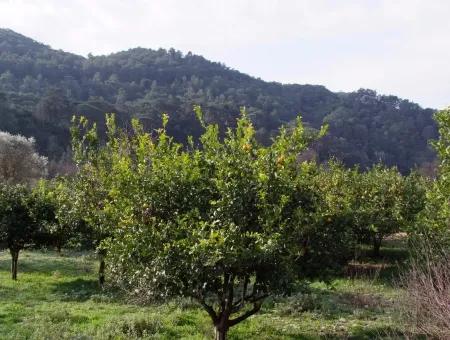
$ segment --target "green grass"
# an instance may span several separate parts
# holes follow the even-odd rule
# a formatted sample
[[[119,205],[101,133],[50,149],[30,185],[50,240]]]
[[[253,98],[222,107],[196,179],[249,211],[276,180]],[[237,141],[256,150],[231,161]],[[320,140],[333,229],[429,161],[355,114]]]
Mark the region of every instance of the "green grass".
[[[0,339],[121,339],[144,338],[171,339],[207,339],[213,337],[213,330],[208,315],[189,300],[172,301],[162,305],[144,306],[128,303],[108,292],[101,291],[96,284],[96,260],[91,254],[75,253],[59,256],[53,252],[23,251],[19,259],[18,282],[11,281],[9,273],[10,258],[8,252],[0,252]],[[392,283],[393,265],[378,270],[377,274],[357,273],[357,278],[338,278],[328,285],[314,281],[308,289],[286,298],[271,298],[265,304],[261,313],[232,328],[229,334],[230,339],[326,339],[331,338],[370,339],[388,334],[398,334],[400,325],[397,319],[395,305],[399,292]],[[386,254],[395,254],[401,258],[400,251],[386,247]],[[383,263],[391,264],[385,257]]]

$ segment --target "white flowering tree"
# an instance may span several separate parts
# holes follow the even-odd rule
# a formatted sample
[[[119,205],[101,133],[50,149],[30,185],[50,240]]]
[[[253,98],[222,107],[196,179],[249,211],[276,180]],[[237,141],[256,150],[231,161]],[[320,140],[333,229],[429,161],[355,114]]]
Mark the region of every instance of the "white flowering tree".
[[[18,183],[25,184],[32,184],[40,178],[44,177],[47,172],[47,158],[40,155],[36,152],[35,142],[34,138],[29,138],[19,135],[13,135],[9,133],[0,131],[0,181],[16,184]]]

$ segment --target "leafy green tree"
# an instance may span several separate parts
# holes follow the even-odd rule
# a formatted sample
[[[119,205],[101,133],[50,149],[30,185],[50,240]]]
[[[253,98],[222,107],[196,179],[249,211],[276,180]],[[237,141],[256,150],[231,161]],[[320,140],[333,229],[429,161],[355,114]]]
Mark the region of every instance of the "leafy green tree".
[[[115,201],[114,181],[116,181],[117,171],[121,174],[121,164],[117,164],[120,159],[120,146],[116,142],[117,138],[116,134],[115,117],[111,115],[107,117],[108,140],[104,148],[100,147],[96,124],[89,125],[88,120],[83,117],[77,118],[73,116],[73,124],[71,129],[73,154],[77,171],[71,180],[66,182],[67,188],[62,188],[60,199],[64,200],[64,193],[72,195],[70,215],[78,216],[79,221],[84,221],[88,226],[87,230],[99,257],[99,264],[98,279],[101,287],[105,281],[105,258],[107,251],[102,242],[105,238],[110,237],[113,229],[117,227],[120,215],[112,208],[116,208]],[[64,207],[60,205],[61,213],[64,214]],[[123,176],[127,177],[128,173]]]
[[[403,205],[402,208],[403,214],[406,224],[406,231],[411,232],[411,230],[416,228],[420,215],[426,207],[426,195],[427,191],[430,187],[431,181],[417,171],[413,171],[408,175],[404,177],[402,201]]]
[[[17,280],[17,267],[19,254],[20,250],[24,248],[27,243],[31,243],[33,237],[36,232],[34,221],[30,213],[28,198],[29,194],[28,190],[24,187],[20,186],[11,186],[3,184],[0,191],[0,237],[10,252],[12,260],[11,265],[11,275],[13,280]]]
[[[439,127],[439,139],[432,143],[437,152],[439,157],[438,176],[436,180],[432,182],[426,194],[426,203],[423,211],[420,216],[416,232],[416,237],[423,238],[437,250],[447,252],[450,245],[450,232],[449,228],[450,222],[450,206],[449,202],[450,192],[450,109],[446,109],[436,113],[435,118]]]
[[[405,180],[396,168],[388,168],[380,164],[373,167],[369,170],[358,174],[356,196],[357,203],[356,210],[355,225],[356,231],[360,238],[364,240],[370,240],[373,246],[373,253],[376,257],[380,256],[380,250],[381,244],[384,238],[401,230],[406,226],[408,219],[409,208],[405,206]]]
[[[72,201],[73,196],[70,184],[71,178],[60,178],[50,181],[41,180],[33,190],[34,195],[41,201],[39,217],[43,221],[45,221],[42,232],[38,235],[37,245],[54,246],[59,254],[64,246],[74,237],[80,232],[80,228],[83,223]]]
[[[9,250],[12,258],[11,271],[12,280],[17,280],[18,261],[19,253],[23,248],[34,243],[36,239],[45,227],[46,223],[53,219],[53,211],[46,201],[37,196],[28,188],[22,185],[18,185],[0,184],[0,240]]]
[[[70,103],[63,93],[61,89],[50,89],[41,99],[36,106],[33,116],[37,119],[43,122],[51,122],[63,125],[68,128],[69,119],[73,113]]]
[[[84,119],[79,120],[75,133],[76,155],[79,159],[80,172],[89,178],[84,190],[99,192],[92,214],[94,220],[108,228],[109,237],[103,240],[102,246],[108,249],[108,265],[115,283],[143,299],[163,298],[182,295],[194,298],[209,314],[215,327],[217,339],[224,339],[229,328],[258,312],[265,298],[279,292],[286,293],[298,276],[299,263],[319,258],[318,247],[333,245],[334,249],[348,245],[339,239],[317,235],[313,227],[321,199],[314,192],[315,163],[298,162],[298,154],[309,146],[310,138],[306,137],[300,119],[290,130],[282,129],[270,146],[263,146],[256,141],[254,128],[245,111],[238,120],[235,130],[229,128],[222,140],[218,125],[205,125],[201,111],[197,107],[196,112],[205,130],[198,146],[191,140],[187,149],[177,143],[166,132],[168,117],[163,115],[163,126],[153,136],[144,132],[139,123],[133,121],[133,133],[116,129],[113,116],[108,117],[108,139],[105,147],[97,147],[94,130],[86,128],[87,124]],[[317,270],[324,271],[326,267],[315,266]]]
[[[313,190],[316,202],[316,210],[313,216],[313,223],[309,224],[310,229],[306,234],[304,239],[308,240],[305,255],[300,260],[300,273],[312,272],[315,277],[319,272],[322,279],[328,279],[331,275],[336,274],[336,270],[341,270],[351,257],[355,248],[356,243],[354,238],[355,210],[356,204],[355,189],[357,178],[357,169],[346,169],[342,163],[333,160],[320,166],[313,178]]]

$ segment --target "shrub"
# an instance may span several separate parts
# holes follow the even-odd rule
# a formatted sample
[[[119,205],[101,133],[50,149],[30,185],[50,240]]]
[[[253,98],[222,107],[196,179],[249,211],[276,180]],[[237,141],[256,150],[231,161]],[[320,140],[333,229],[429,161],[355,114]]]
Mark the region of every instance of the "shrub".
[[[423,334],[431,338],[446,339],[450,338],[450,256],[443,256],[439,258],[434,257],[422,252],[423,259],[413,261],[409,272],[403,276],[401,281],[406,291],[403,302],[401,305],[401,312],[406,319],[409,333],[418,334]]]

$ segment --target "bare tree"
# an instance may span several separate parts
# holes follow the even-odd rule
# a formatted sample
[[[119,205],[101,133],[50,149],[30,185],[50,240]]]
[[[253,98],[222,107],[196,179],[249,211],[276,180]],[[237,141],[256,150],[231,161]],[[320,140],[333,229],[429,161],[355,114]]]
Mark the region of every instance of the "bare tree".
[[[6,132],[0,132],[0,181],[12,183],[32,184],[33,183],[40,178],[46,176],[47,170],[47,158],[39,155],[35,149],[35,142],[34,138],[29,138],[19,135],[12,135]]]

